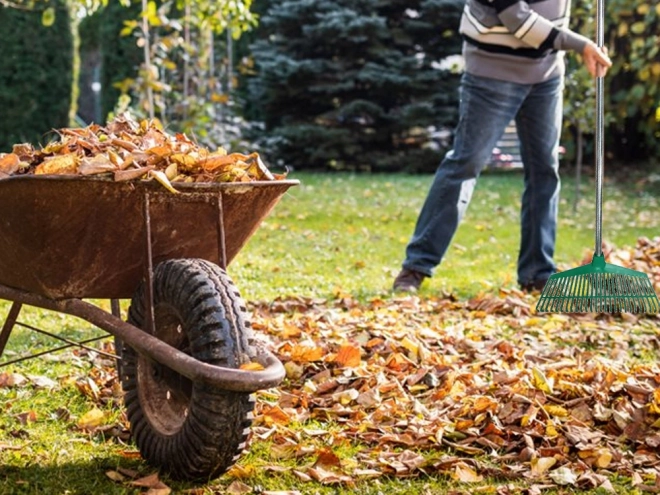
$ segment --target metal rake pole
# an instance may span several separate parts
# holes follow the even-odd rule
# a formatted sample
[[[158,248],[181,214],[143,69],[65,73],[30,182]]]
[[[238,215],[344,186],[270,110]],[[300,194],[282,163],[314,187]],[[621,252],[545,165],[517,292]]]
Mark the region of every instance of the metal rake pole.
[[[604,158],[604,77],[597,74],[596,83],[596,148],[595,152],[596,170],[596,215],[595,238],[595,256],[602,256],[602,225],[603,221],[602,216],[603,192]],[[596,42],[599,48],[604,48],[604,0],[597,0],[597,9],[596,21],[597,25]]]

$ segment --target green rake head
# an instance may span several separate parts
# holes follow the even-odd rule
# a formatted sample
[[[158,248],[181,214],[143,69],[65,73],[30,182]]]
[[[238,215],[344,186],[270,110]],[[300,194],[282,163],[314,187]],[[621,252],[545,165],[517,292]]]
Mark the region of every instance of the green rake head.
[[[589,312],[606,313],[617,313],[622,312],[655,314],[660,311],[660,303],[648,276],[641,272],[606,263],[603,255],[594,255],[591,264],[586,265],[552,275],[543,290],[536,311],[543,312],[583,313]]]

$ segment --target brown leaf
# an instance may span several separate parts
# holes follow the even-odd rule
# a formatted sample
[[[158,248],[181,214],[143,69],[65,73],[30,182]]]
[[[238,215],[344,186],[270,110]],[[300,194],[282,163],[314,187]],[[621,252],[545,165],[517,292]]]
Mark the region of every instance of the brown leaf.
[[[27,382],[27,378],[21,374],[15,373],[0,373],[0,388],[19,387]]]
[[[328,470],[323,467],[319,466],[319,467],[308,468],[307,473],[315,480],[323,484],[350,484],[354,482],[351,477],[343,474]]]
[[[226,489],[226,493],[230,495],[242,495],[254,492],[251,487],[240,481],[236,480],[231,483]]]
[[[286,425],[291,422],[291,417],[285,412],[277,406],[267,407],[263,412],[263,416],[264,420],[267,424],[281,424]]]
[[[341,467],[341,462],[338,456],[328,448],[324,448],[317,451],[317,458],[314,464],[314,467],[321,467],[328,468]]]
[[[35,411],[31,410],[30,411],[18,414],[15,416],[17,420],[20,424],[24,426],[28,424],[30,422],[36,422],[37,420],[37,415]]]
[[[140,478],[130,482],[130,485],[149,489],[148,493],[154,490],[151,495],[166,495],[171,492],[170,488],[161,481],[158,476],[158,473],[153,473],[153,474]]]

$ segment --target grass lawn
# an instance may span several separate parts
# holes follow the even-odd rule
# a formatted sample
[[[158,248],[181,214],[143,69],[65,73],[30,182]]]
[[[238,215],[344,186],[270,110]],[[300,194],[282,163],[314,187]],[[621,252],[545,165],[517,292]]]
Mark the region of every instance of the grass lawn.
[[[391,298],[390,287],[402,261],[404,250],[432,177],[427,176],[294,173],[289,177],[301,180],[301,185],[290,190],[239,254],[228,270],[245,300],[256,302],[291,296],[330,299],[347,294],[361,302]],[[105,359],[85,353],[66,351],[0,369],[0,495],[29,494],[143,494],[146,489],[115,481],[106,473],[130,470],[145,476],[155,471],[136,456],[135,448],[111,428],[123,421],[120,392]],[[452,293],[461,300],[516,286],[515,268],[519,239],[518,217],[523,175],[516,172],[486,174],[481,178],[467,214],[442,265],[421,290],[422,298]],[[163,478],[175,493],[206,494],[225,493],[259,493],[259,489],[275,491],[297,490],[306,494],[410,494],[473,493],[470,487],[442,475],[381,479],[346,488],[305,481],[289,473],[278,475],[262,467],[269,465],[272,446],[267,439],[255,439],[240,463],[241,469],[259,466],[244,477],[227,475],[207,485],[180,483]],[[638,237],[660,235],[660,182],[606,179],[603,239],[619,247],[634,245]],[[578,208],[574,210],[575,183],[565,176],[561,203],[556,260],[564,268],[578,264],[593,251],[594,227],[593,181],[585,179]],[[77,319],[28,308],[19,320],[78,340],[100,332]],[[47,347],[50,339],[18,327],[11,337],[2,361]],[[100,410],[103,427],[87,434],[79,423],[92,411]],[[360,443],[341,446],[341,457],[349,460],[360,453]],[[488,485],[509,485],[507,480],[491,479],[480,485],[480,493],[496,493]],[[2,385],[3,374],[27,378],[25,384]],[[333,424],[317,425],[293,425],[301,437],[314,426],[332,429]],[[242,478],[253,490],[242,492],[236,484],[229,492],[229,484]],[[619,485],[614,481],[618,493],[642,493]],[[544,493],[584,493],[576,489],[544,491]],[[5,315],[10,305],[0,301],[0,314]],[[497,493],[522,493],[521,488]]]
[[[403,259],[404,251],[431,180],[430,176],[380,175],[300,174],[292,176],[301,180],[302,185],[290,191],[229,268],[247,300],[268,299],[283,295],[303,295],[323,297],[342,291],[365,297],[387,294]],[[478,183],[469,209],[443,262],[430,282],[425,284],[422,294],[450,292],[465,296],[516,284],[516,264],[519,242],[519,211],[523,176],[516,172],[485,174]],[[603,239],[618,246],[634,245],[639,236],[653,237],[660,234],[659,201],[659,185],[644,190],[632,182],[622,182],[611,179],[606,181],[603,211]],[[579,263],[587,252],[593,253],[595,212],[593,182],[583,181],[577,212],[574,210],[575,184],[571,177],[565,177],[561,201],[556,258],[560,265],[571,266]]]

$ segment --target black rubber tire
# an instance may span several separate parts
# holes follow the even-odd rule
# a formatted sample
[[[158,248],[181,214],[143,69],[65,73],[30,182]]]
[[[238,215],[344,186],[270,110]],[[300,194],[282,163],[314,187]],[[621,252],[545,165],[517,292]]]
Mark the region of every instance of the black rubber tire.
[[[125,394],[124,399],[133,439],[145,460],[167,472],[175,479],[209,479],[219,476],[233,464],[246,446],[255,398],[252,394],[227,391],[211,386],[193,382],[168,368],[151,361],[124,344],[122,350],[121,382]],[[254,352],[251,330],[244,303],[229,276],[216,265],[200,259],[179,259],[162,262],[154,270],[153,293],[156,337],[204,362],[235,369],[250,359]],[[129,323],[141,328],[145,319],[144,283],[133,297],[128,315]]]

